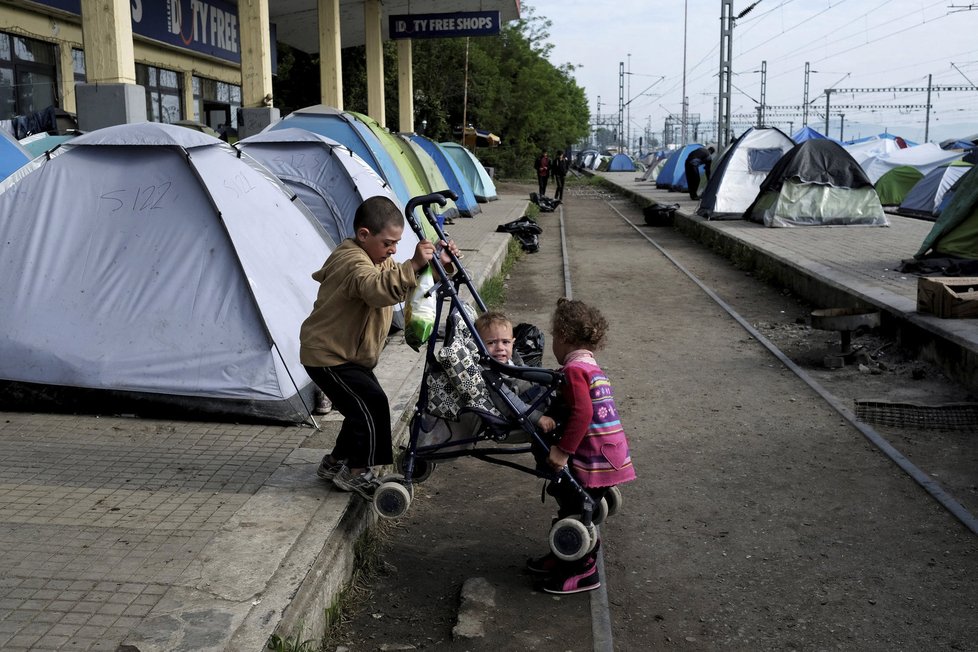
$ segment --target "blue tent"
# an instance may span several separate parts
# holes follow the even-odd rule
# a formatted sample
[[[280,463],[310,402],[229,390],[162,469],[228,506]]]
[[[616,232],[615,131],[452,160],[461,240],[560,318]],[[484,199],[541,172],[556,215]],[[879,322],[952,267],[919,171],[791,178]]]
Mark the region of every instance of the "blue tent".
[[[498,198],[494,183],[482,164],[468,149],[457,143],[451,142],[443,142],[439,144],[456,163],[471,186],[476,199],[480,203],[484,203],[497,200]]]
[[[377,137],[370,131],[368,127],[354,117],[337,109],[323,105],[316,105],[295,111],[280,121],[271,125],[264,131],[293,128],[299,128],[328,137],[346,146],[361,157],[388,184],[405,207],[412,197],[407,185],[396,163]]]
[[[634,163],[630,157],[623,153],[616,153],[611,159],[606,170],[610,172],[627,171],[635,171],[635,167]]]
[[[449,156],[439,144],[423,136],[413,133],[410,137],[412,141],[419,145],[434,160],[445,179],[449,187],[458,197],[455,202],[461,215],[470,217],[481,212],[481,208],[478,204],[471,186],[462,171],[451,156]]]
[[[698,143],[693,143],[686,145],[680,149],[674,151],[667,159],[665,164],[656,179],[656,187],[679,191],[688,191],[685,173],[685,162],[690,153],[696,149],[704,146]]]
[[[30,161],[32,157],[28,151],[8,132],[0,128],[0,133],[4,134],[0,139],[0,180],[4,179]]]

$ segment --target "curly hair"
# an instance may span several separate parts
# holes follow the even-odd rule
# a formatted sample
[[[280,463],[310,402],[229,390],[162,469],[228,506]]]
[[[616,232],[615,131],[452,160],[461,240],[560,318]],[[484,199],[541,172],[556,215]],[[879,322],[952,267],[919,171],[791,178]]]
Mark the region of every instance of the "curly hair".
[[[562,298],[557,301],[557,307],[554,313],[551,326],[553,337],[573,345],[593,350],[597,350],[603,346],[608,329],[608,322],[597,308],[592,307],[580,301]]]

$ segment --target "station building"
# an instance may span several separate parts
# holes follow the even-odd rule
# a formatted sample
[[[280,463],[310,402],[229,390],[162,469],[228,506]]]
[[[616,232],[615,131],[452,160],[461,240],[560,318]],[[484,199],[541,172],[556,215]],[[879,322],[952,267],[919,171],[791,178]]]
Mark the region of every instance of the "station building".
[[[368,114],[384,125],[383,41],[397,38],[400,131],[414,131],[411,38],[443,37],[490,34],[503,22],[520,18],[520,0],[161,0],[0,0],[0,122],[35,113],[52,106],[77,115],[78,127],[86,131],[116,124],[146,120],[171,123],[189,119],[216,128],[226,124],[236,128],[241,136],[253,134],[280,118],[271,92],[277,41],[320,57],[321,103],[343,109],[342,48],[365,45],[368,87]]]

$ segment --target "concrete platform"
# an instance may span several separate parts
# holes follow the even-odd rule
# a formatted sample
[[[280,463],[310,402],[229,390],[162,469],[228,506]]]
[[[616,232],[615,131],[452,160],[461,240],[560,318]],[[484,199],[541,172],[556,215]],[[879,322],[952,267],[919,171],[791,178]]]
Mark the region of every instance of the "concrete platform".
[[[324,452],[323,435],[311,427],[300,427],[152,420],[107,416],[41,414],[0,412],[0,650],[99,650],[158,651],[262,651],[271,633],[316,639],[323,631],[326,612],[352,574],[355,540],[375,519],[371,508],[359,498],[336,490],[316,478],[315,469]],[[459,218],[447,230],[463,250],[463,263],[478,286],[499,270],[511,235],[495,232],[496,226],[524,214],[527,197],[501,196],[474,218]],[[392,403],[393,422],[404,427],[421,378],[422,357],[396,336],[386,348],[377,371]]]
[[[916,311],[917,276],[896,271],[902,260],[912,258],[933,226],[932,222],[889,214],[890,227],[815,227],[771,228],[745,220],[709,221],[694,214],[699,203],[690,200],[687,194],[656,189],[653,182],[638,180],[635,172],[595,172],[642,207],[651,203],[663,205],[679,204],[674,227],[763,277],[772,279],[817,306],[826,308],[871,307],[882,312],[883,328],[897,335],[903,344],[924,358],[941,366],[947,375],[978,392],[978,319],[943,319]]]

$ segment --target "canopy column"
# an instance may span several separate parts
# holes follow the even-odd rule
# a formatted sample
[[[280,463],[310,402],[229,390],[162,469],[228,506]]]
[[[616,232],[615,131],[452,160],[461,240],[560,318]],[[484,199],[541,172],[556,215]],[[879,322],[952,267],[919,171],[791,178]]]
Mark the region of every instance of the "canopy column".
[[[272,106],[271,44],[268,8],[268,0],[238,0],[238,11],[241,51],[242,107],[238,130],[242,138],[261,132],[268,125],[279,120],[281,112]]]
[[[399,131],[403,133],[414,131],[413,80],[413,64],[412,43],[411,39],[400,39],[398,43],[398,95],[399,117]]]
[[[130,0],[82,0],[81,5],[83,39],[86,56],[86,83],[75,86],[78,114],[79,128],[85,131],[121,124],[147,121],[144,88],[136,84]]]
[[[343,110],[343,93],[340,16],[339,9],[339,0],[318,0],[318,12],[320,59],[321,103]]]
[[[380,0],[364,0],[364,18],[367,84],[368,114],[382,126],[386,126],[384,82],[384,66],[382,28],[381,23],[382,13]]]

